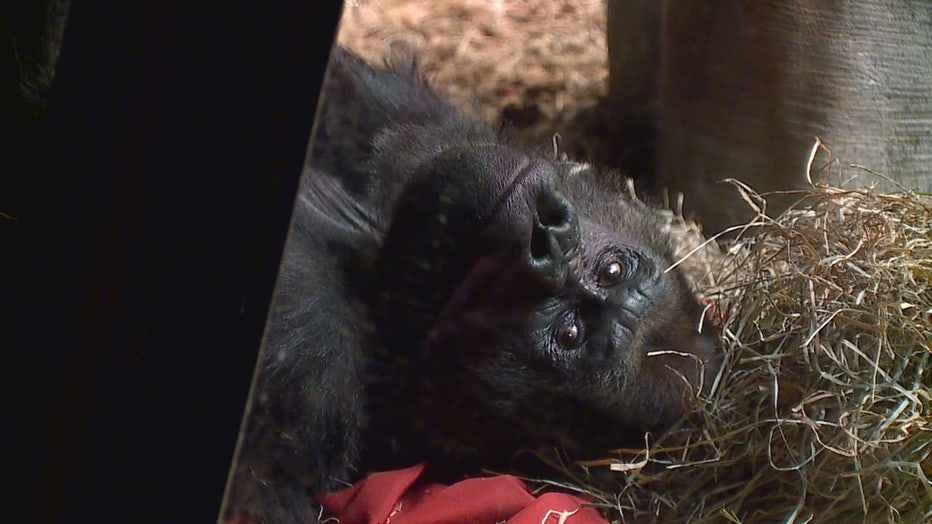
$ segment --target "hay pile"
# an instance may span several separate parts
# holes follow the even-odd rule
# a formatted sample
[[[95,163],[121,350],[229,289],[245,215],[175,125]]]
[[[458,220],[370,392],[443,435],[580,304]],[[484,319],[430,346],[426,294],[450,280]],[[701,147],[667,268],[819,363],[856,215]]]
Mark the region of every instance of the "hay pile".
[[[337,41],[373,63],[381,63],[392,46],[403,45],[418,50],[420,69],[435,87],[461,107],[475,106],[484,119],[495,124],[507,122],[511,133],[524,142],[549,145],[553,131],[558,128],[565,141],[572,141],[578,131],[570,124],[585,107],[594,106],[605,93],[608,75],[605,0],[466,0],[431,2],[416,0],[346,0]]]
[[[760,212],[756,220],[740,229],[723,254],[713,243],[701,244],[693,225],[671,219],[671,228],[680,228],[684,246],[702,255],[690,270],[708,292],[723,329],[725,364],[708,399],[703,399],[693,416],[696,426],[676,428],[644,450],[622,450],[616,458],[584,464],[590,473],[603,473],[608,465],[618,485],[608,489],[582,488],[597,499],[610,518],[627,522],[699,523],[704,522],[869,522],[932,523],[932,278],[932,199],[914,194],[881,195],[867,190],[845,190],[822,186],[802,193],[798,206],[774,219],[765,216],[765,199],[735,181],[744,199]],[[595,480],[576,477],[577,485],[592,485]]]

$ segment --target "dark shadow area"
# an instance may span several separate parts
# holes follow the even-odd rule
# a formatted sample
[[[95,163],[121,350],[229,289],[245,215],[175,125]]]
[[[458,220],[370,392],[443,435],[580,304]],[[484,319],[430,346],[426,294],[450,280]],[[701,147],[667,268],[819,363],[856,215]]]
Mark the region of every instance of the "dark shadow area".
[[[652,124],[634,124],[607,100],[601,100],[597,105],[580,109],[564,128],[573,130],[573,135],[565,137],[563,150],[572,158],[582,159],[596,165],[615,169],[634,179],[639,190],[651,192],[657,190],[655,182],[655,130]]]
[[[17,174],[3,183],[4,191],[16,192],[2,225],[3,327],[4,368],[14,377],[5,395],[14,412],[7,430],[18,466],[9,473],[17,502],[9,521],[210,522],[217,518],[315,112],[317,96],[342,2],[249,2],[197,4],[172,0],[154,3],[92,2],[72,6],[47,107],[26,129],[19,126],[30,114],[5,109],[4,136],[12,137],[2,171]],[[2,95],[7,103],[17,94],[6,80]],[[12,67],[4,51],[4,72]]]

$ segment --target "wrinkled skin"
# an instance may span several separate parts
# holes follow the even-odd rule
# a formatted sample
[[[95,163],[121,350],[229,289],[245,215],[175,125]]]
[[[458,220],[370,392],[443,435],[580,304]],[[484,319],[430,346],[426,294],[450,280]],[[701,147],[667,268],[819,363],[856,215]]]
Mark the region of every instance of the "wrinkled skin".
[[[251,521],[298,522],[318,518],[310,496],[371,471],[429,460],[436,477],[450,479],[486,468],[508,468],[516,451],[559,447],[582,459],[665,428],[682,416],[684,403],[709,382],[718,368],[713,329],[699,325],[700,308],[679,273],[664,271],[671,264],[670,246],[647,208],[625,196],[617,180],[584,165],[556,161],[509,144],[483,123],[466,118],[432,92],[408,69],[376,70],[338,49],[331,64],[312,162],[301,186],[242,442],[228,492],[227,514],[248,514]]]

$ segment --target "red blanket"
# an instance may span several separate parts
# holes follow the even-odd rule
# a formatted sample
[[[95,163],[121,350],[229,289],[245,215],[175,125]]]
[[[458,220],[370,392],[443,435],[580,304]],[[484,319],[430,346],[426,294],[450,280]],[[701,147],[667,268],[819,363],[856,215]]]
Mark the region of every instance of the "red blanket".
[[[527,486],[517,478],[508,475],[464,480],[449,486],[439,484],[413,485],[424,469],[424,463],[407,469],[375,473],[346,489],[318,497],[318,502],[325,506],[325,517],[337,517],[342,524],[435,524],[454,523],[563,524],[609,524],[595,509],[586,506],[582,499],[563,493],[546,493],[537,498],[529,492]]]

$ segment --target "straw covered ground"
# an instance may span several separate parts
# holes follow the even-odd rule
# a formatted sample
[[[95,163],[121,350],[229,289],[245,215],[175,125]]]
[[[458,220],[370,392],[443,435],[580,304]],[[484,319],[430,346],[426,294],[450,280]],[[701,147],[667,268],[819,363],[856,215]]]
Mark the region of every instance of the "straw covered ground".
[[[605,0],[464,0],[428,2],[413,0],[347,0],[338,35],[338,43],[354,50],[372,63],[380,63],[392,47],[404,46],[418,51],[419,67],[431,84],[461,107],[474,107],[484,119],[497,124],[507,123],[508,132],[519,140],[536,145],[550,145],[555,132],[560,134],[560,149],[575,157],[593,158],[601,144],[596,106],[607,89],[608,65],[605,27],[606,15]]]
[[[911,523],[932,522],[932,341],[932,199],[929,195],[885,194],[820,186],[800,192],[797,206],[775,218],[766,217],[766,198],[735,180],[736,194],[761,213],[750,223],[734,230],[738,237],[718,243],[705,241],[694,224],[669,211],[660,211],[680,240],[687,265],[723,332],[725,364],[708,399],[701,399],[687,424],[650,443],[646,450],[628,450],[567,472],[571,480],[562,487],[590,493],[613,519],[625,522],[699,523],[704,522],[896,522]],[[613,484],[604,482],[606,468],[614,472]],[[600,473],[598,482],[584,473]]]
[[[846,190],[815,184],[811,190],[797,192],[799,203],[774,219],[766,214],[766,197],[735,180],[735,196],[759,212],[756,220],[731,232],[729,240],[706,240],[698,227],[671,210],[656,211],[681,242],[684,264],[722,331],[725,364],[709,397],[700,400],[688,423],[636,450],[623,451],[600,460],[568,467],[560,488],[586,493],[613,521],[646,523],[875,522],[932,523],[932,255],[932,198],[925,194],[877,194],[869,190]],[[555,131],[577,147],[562,148],[573,156],[599,140],[574,122],[603,95],[607,70],[604,1],[462,0],[430,3],[411,0],[361,0],[348,2],[339,41],[375,61],[395,42],[405,42],[420,50],[422,65],[433,84],[460,104],[478,103],[478,112],[493,122],[511,121],[520,139],[546,145]]]

